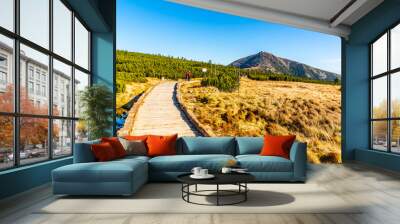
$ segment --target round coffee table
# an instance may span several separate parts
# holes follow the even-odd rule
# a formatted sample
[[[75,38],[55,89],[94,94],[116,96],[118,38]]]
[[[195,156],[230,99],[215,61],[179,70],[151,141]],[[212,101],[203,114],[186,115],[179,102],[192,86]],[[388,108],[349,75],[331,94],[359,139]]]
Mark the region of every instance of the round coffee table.
[[[254,176],[250,174],[235,173],[223,174],[221,173],[213,174],[215,177],[211,179],[194,179],[190,177],[191,173],[188,174],[184,174],[177,177],[177,180],[182,183],[182,199],[189,203],[201,205],[215,205],[219,206],[228,205],[232,205],[244,202],[247,200],[247,194],[249,190],[246,184],[255,180]],[[197,203],[190,200],[190,196],[216,197],[216,204],[207,204]],[[229,203],[221,203],[221,197],[231,197],[234,196],[240,196],[239,200]],[[215,190],[198,190],[197,185],[213,185],[217,186]],[[234,185],[238,186],[237,190],[228,190],[220,189],[220,185]],[[195,186],[195,190],[190,192],[190,186]],[[205,194],[210,192],[214,192],[216,194]]]

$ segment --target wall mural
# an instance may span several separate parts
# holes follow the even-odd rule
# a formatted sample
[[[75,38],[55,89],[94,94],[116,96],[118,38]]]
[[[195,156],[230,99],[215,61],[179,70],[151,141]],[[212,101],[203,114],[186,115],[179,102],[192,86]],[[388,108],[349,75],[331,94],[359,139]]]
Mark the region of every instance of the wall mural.
[[[181,136],[261,136],[265,134],[280,135],[295,134],[298,140],[308,143],[308,160],[313,163],[341,163],[341,74],[317,68],[302,61],[290,60],[268,51],[265,46],[259,45],[259,50],[250,54],[244,54],[222,64],[212,56],[216,54],[215,43],[209,43],[210,54],[205,56],[214,60],[203,60],[199,57],[189,55],[192,48],[186,48],[186,55],[164,53],[168,50],[165,35],[137,40],[137,45],[132,39],[132,47],[124,39],[124,34],[117,34],[117,48],[131,50],[118,50],[116,67],[117,71],[117,127],[119,135],[164,134],[177,133]],[[193,16],[197,13],[207,13],[231,20],[233,16],[180,6],[175,19],[179,19],[180,10]],[[145,16],[141,22],[153,32],[166,32],[170,37],[180,39],[179,30],[161,31],[146,22]],[[137,10],[142,13],[153,10],[156,6],[140,1]],[[128,26],[118,22],[119,29],[139,30],[138,21]],[[236,17],[240,21],[268,24],[263,22]],[[193,42],[198,40],[191,35],[188,29],[186,38]],[[175,3],[156,3],[169,5],[170,11],[174,11]],[[340,57],[340,38],[335,38],[336,44]],[[153,46],[151,51],[140,48],[145,44]],[[302,44],[302,40],[291,37],[293,42]],[[168,8],[154,12],[162,15]],[[185,42],[175,42],[177,49]],[[165,45],[161,47],[153,40],[158,40]],[[309,34],[320,35],[309,31],[301,31]],[[213,33],[211,27],[208,35],[218,35]],[[225,40],[233,37],[226,33]],[[205,22],[200,19],[193,24]],[[193,45],[193,53],[198,48]],[[283,39],[279,44],[286,45]],[[120,15],[125,12],[121,8]],[[165,26],[169,21],[163,21]],[[195,60],[189,58],[200,58]]]

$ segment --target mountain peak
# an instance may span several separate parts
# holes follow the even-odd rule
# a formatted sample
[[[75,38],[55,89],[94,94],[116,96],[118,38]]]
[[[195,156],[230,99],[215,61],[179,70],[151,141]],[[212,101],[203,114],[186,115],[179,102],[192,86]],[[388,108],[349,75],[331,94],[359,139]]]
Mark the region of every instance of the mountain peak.
[[[298,62],[284,58],[278,57],[268,52],[264,51],[259,51],[261,52],[236,60],[229,65],[245,69],[257,69],[266,72],[271,72],[279,74],[284,74],[302,77],[305,77],[318,80],[322,80],[333,81],[337,79],[340,79],[340,75],[335,73],[323,70]]]
[[[274,55],[270,53],[265,51],[261,51],[257,54],[260,55]]]

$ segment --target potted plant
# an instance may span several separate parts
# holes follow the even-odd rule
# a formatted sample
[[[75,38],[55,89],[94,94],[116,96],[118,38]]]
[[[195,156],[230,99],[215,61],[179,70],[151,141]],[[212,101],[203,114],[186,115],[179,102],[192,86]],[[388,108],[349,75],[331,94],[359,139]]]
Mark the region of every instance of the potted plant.
[[[85,88],[80,94],[80,105],[79,105],[82,109],[82,113],[81,117],[83,120],[88,130],[88,136],[89,140],[97,139],[103,137],[111,135],[110,128],[112,125],[112,121],[113,109],[112,111],[113,101],[112,92],[105,86],[100,84],[96,84]]]

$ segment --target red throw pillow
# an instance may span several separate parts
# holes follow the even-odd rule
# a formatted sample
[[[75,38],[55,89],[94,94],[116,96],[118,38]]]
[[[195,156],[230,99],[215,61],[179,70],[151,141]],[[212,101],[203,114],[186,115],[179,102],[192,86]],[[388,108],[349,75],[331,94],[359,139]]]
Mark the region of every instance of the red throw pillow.
[[[118,158],[124,157],[126,156],[126,152],[123,146],[120,142],[118,138],[119,137],[103,137],[101,140],[101,142],[106,142],[110,143],[110,144],[114,150],[115,154],[117,157]]]
[[[91,149],[97,161],[103,162],[104,161],[108,161],[116,159],[117,157],[115,154],[115,152],[111,144],[107,142],[103,142],[98,144],[93,144],[91,145]]]
[[[148,156],[152,157],[164,155],[175,155],[176,153],[176,146],[177,134],[170,136],[162,136],[150,135],[148,136],[146,141],[148,149]]]
[[[292,145],[296,138],[296,136],[295,135],[283,136],[279,136],[265,135],[264,138],[264,144],[262,149],[260,155],[265,156],[278,156],[290,159],[290,149]]]

